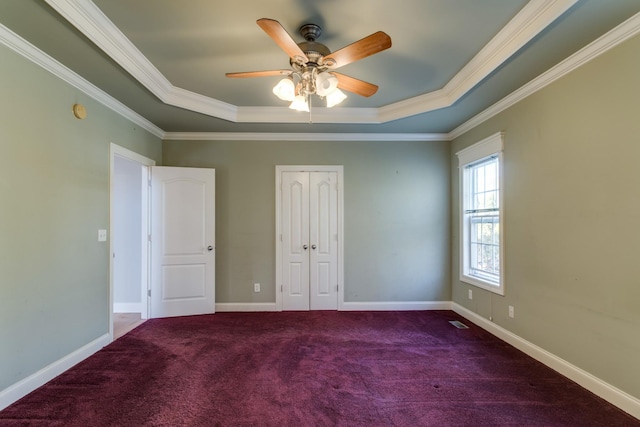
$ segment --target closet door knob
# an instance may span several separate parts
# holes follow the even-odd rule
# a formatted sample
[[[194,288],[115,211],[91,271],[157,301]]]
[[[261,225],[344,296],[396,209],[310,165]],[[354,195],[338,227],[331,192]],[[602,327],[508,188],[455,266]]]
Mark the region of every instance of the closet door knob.
[[[306,250],[308,249],[308,246],[307,245],[303,245],[303,249]]]
[[[315,250],[317,246],[315,244],[310,247],[314,250]]]

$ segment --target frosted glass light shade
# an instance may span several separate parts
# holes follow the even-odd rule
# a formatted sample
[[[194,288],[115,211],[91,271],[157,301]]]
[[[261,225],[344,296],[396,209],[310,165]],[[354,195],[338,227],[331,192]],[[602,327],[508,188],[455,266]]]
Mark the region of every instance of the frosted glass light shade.
[[[287,77],[281,80],[273,89],[273,93],[280,99],[286,101],[293,101],[295,97],[295,88],[294,83],[292,79]]]
[[[291,109],[297,110],[298,111],[309,112],[309,106],[306,97],[301,95],[297,95],[293,100],[293,101],[289,107]]]
[[[336,89],[329,93],[326,97],[327,104],[327,108],[330,108],[340,103],[346,99],[347,97],[342,91],[336,88]]]
[[[331,93],[337,88],[338,84],[338,78],[328,72],[323,72],[318,74],[316,78],[316,94],[322,97],[328,96]]]

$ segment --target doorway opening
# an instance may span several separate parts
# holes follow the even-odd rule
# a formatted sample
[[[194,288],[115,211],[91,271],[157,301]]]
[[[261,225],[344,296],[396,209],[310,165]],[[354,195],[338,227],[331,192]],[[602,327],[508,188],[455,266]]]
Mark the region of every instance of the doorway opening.
[[[112,143],[110,147],[110,252],[109,333],[113,340],[140,324],[149,317],[149,304],[148,297],[150,264],[149,227],[150,203],[148,185],[150,167],[155,165],[155,161]]]

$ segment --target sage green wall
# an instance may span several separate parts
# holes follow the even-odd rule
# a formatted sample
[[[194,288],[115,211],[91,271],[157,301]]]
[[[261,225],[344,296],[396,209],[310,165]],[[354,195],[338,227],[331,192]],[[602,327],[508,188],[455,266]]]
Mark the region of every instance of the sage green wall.
[[[160,161],[162,148],[160,140],[5,47],[0,45],[0,193],[0,391],[108,332],[108,243],[97,242],[97,229],[109,227],[109,143],[113,142]],[[77,102],[84,104],[89,112],[85,120],[75,119],[70,108]]]
[[[216,168],[216,302],[275,302],[275,165],[344,165],[345,259],[345,301],[450,301],[449,222],[449,142],[335,142],[165,141],[163,145],[163,164],[174,166],[207,167]],[[253,293],[253,282],[261,282],[262,293]]]
[[[636,37],[582,67],[456,139],[451,149],[452,181],[452,250],[453,300],[486,318],[492,316],[497,324],[640,399],[640,143],[640,38]],[[473,300],[467,300],[467,289],[473,288],[458,281],[459,241],[457,151],[498,131],[505,131],[504,168],[506,285],[504,298],[474,287]],[[508,318],[508,305],[515,306],[515,319]]]

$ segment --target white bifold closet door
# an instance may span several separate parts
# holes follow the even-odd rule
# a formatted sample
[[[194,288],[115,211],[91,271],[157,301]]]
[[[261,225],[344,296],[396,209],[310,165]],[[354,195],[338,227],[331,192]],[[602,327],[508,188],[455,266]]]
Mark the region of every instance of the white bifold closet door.
[[[338,276],[337,265],[338,239],[337,172],[282,172],[282,216],[283,304],[283,310],[336,310],[338,302]]]

